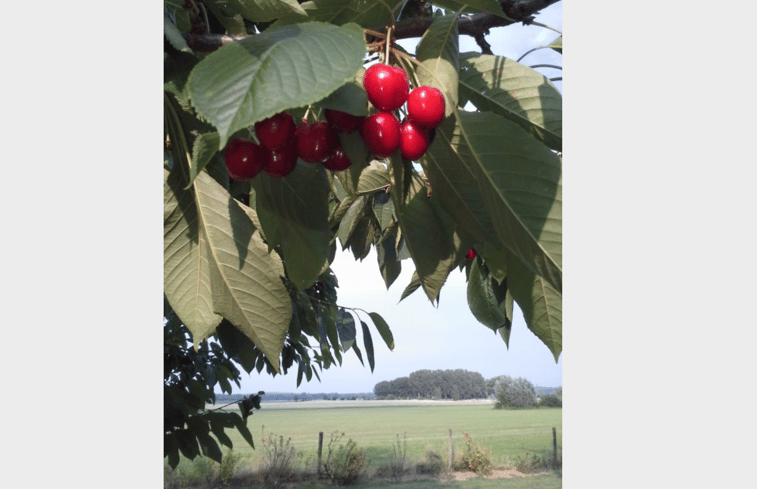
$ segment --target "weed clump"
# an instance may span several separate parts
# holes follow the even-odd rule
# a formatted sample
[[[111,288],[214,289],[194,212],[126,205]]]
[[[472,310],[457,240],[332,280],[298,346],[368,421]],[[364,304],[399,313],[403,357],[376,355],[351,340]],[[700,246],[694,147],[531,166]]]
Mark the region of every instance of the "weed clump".
[[[463,434],[466,444],[466,452],[463,454],[461,462],[464,468],[480,475],[491,475],[492,471],[492,464],[489,455],[480,448],[472,439],[470,434],[464,432]]]
[[[323,465],[326,475],[337,485],[344,486],[353,484],[366,474],[369,464],[368,460],[363,449],[358,448],[356,443],[350,438],[344,445],[339,443],[343,437],[344,433],[339,434],[336,430],[331,436],[328,448],[328,454],[326,460]]]

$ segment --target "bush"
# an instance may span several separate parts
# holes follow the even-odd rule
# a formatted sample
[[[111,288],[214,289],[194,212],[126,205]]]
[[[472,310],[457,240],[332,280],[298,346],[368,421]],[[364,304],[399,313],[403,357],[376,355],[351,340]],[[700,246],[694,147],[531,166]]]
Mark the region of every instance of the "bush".
[[[486,475],[490,475],[492,472],[492,464],[489,455],[482,450],[472,439],[469,433],[463,433],[466,443],[466,452],[463,456],[461,461],[463,467],[477,474]]]
[[[299,455],[291,443],[291,438],[287,439],[285,444],[283,436],[276,437],[273,433],[266,436],[262,437],[262,442],[265,452],[263,462],[263,472],[265,481],[267,486],[273,489],[281,488],[285,483],[293,478],[295,469],[296,461]]]
[[[497,409],[508,408],[527,408],[536,406],[536,396],[534,384],[524,378],[513,379],[508,376],[501,376],[497,382],[495,388],[495,403],[494,407]]]
[[[397,437],[396,445],[393,445],[393,452],[392,459],[390,463],[390,470],[391,476],[396,482],[401,482],[405,469],[406,447],[406,432],[401,443],[398,434]]]
[[[416,467],[416,472],[420,474],[428,475],[436,477],[442,474],[445,469],[444,459],[437,453],[432,450],[427,450],[424,461],[417,464]]]
[[[238,454],[234,454],[232,450],[230,449],[223,457],[219,467],[219,479],[222,485],[228,485],[235,475],[242,457]]]
[[[562,407],[562,386],[553,392],[549,394],[542,396],[539,406],[554,407]]]
[[[562,466],[562,459],[554,460],[551,453],[547,453],[543,455],[532,454],[527,452],[525,456],[516,458],[515,468],[522,473],[530,473],[548,470],[561,470]]]
[[[331,436],[328,448],[328,454],[323,466],[326,474],[336,485],[349,485],[354,483],[366,474],[369,463],[363,450],[358,448],[356,443],[350,438],[346,444],[338,444],[345,434],[335,431]]]

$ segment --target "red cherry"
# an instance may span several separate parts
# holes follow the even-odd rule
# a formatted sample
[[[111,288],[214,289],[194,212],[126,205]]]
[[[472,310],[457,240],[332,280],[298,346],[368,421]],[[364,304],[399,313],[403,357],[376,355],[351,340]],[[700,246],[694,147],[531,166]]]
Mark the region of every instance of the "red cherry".
[[[293,116],[286,112],[281,112],[271,117],[258,122],[254,124],[255,133],[262,146],[272,151],[281,149],[295,136],[296,125]]]
[[[342,147],[337,147],[334,151],[323,163],[324,167],[332,171],[343,171],[351,166],[351,162],[348,157],[346,153]]]
[[[359,129],[366,118],[365,116],[358,116],[335,110],[329,109],[325,109],[325,117],[330,126],[335,130],[339,132],[348,133],[353,131]]]
[[[361,135],[369,150],[376,156],[382,158],[391,155],[400,145],[400,124],[396,117],[390,112],[379,112],[367,118],[361,129]]]
[[[276,151],[268,151],[267,159],[263,169],[268,175],[276,177],[284,177],[293,171],[296,166],[297,160],[297,148],[292,139],[290,142],[281,149]]]
[[[375,107],[381,111],[392,111],[401,107],[407,99],[409,91],[408,77],[404,70],[400,68],[378,63],[373,65],[366,70],[363,82],[369,100]]]
[[[305,161],[311,163],[321,162],[333,152],[334,148],[340,143],[336,134],[326,121],[320,121],[312,124],[305,122],[297,127],[295,139],[298,155]]]
[[[413,90],[407,97],[407,102],[408,118],[417,124],[429,128],[434,128],[441,124],[444,118],[445,108],[445,101],[441,91],[436,88],[427,86],[422,86]]]
[[[225,163],[230,175],[234,180],[245,181],[254,177],[261,169],[265,161],[267,156],[264,148],[248,140],[238,138],[232,140],[228,143],[224,152],[224,157]]]
[[[474,248],[470,248],[466,254],[466,259],[471,260],[475,258],[476,254]]]
[[[416,160],[425,154],[429,146],[428,133],[427,129],[418,125],[411,121],[404,121],[400,127],[400,145],[402,157],[408,160]]]

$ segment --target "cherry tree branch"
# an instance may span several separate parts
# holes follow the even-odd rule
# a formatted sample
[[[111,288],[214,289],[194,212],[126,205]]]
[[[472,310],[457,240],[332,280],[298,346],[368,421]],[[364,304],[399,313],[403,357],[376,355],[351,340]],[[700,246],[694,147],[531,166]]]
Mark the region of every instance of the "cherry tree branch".
[[[483,13],[460,17],[458,21],[458,30],[459,34],[471,36],[475,39],[485,52],[491,48],[483,37],[491,28],[502,27],[518,23],[530,24],[533,20],[533,14],[561,0],[508,0],[500,2],[508,19],[493,14]],[[214,34],[183,34],[191,50],[205,52],[214,51],[223,46],[250,37]],[[396,23],[395,39],[403,39],[417,37],[421,37],[430,26],[433,20],[432,18],[413,18]],[[371,29],[377,31],[384,31],[387,26],[376,26]],[[378,39],[368,35],[367,41],[372,42]]]

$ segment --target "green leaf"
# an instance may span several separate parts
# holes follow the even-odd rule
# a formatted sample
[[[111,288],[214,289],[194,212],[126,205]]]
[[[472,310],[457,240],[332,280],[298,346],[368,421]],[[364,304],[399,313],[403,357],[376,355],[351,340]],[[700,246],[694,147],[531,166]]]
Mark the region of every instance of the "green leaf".
[[[219,155],[218,150],[219,138],[217,132],[199,134],[196,138],[193,145],[192,158],[190,169],[190,185],[194,180],[198,173],[202,171],[214,156]]]
[[[550,349],[557,363],[562,349],[562,302],[560,292],[556,289],[546,280],[527,269],[521,261],[510,255],[507,264],[508,272],[507,283],[515,302],[519,305],[529,329]]]
[[[377,258],[381,274],[387,288],[387,290],[401,273],[401,262],[396,252],[395,242],[398,228],[394,227],[390,231],[386,233],[377,245]]]
[[[279,371],[279,357],[291,318],[291,300],[282,280],[284,270],[280,259],[275,252],[269,253],[268,248],[240,203],[203,171],[198,176],[194,184],[202,232],[209,244],[212,297],[215,311],[228,319],[257,345],[277,372]]]
[[[293,172],[282,178],[274,178],[262,173],[252,180],[255,191],[255,206],[262,230],[268,242],[269,247],[281,246],[288,278],[300,291],[309,288],[314,283],[328,262],[329,246],[333,235],[328,226],[328,214],[327,203],[330,190],[325,171],[320,165],[308,164],[300,161]]]
[[[533,271],[547,280],[560,292],[562,283],[561,259],[562,252],[561,158],[537,141],[518,125],[496,114],[484,112],[456,112],[455,117],[450,118],[437,129],[437,139],[448,147],[455,160],[454,164],[466,169],[472,177],[458,183],[464,187],[456,201],[442,202],[449,213],[461,220],[453,206],[466,206],[469,214],[481,212],[481,201],[466,198],[475,192],[470,188],[471,180],[475,182],[479,193],[498,238],[494,245],[510,250]],[[431,161],[441,166],[443,160],[431,157]],[[483,217],[478,224],[485,225]],[[454,180],[449,185],[459,185]],[[412,243],[408,243],[412,253]]]
[[[219,150],[223,148],[231,134],[282,111],[305,106],[321,100],[355,77],[362,64],[365,51],[364,36],[361,28],[351,23],[342,27],[327,24],[312,22],[274,29],[270,28],[259,34],[222,47],[204,59],[192,70],[188,82],[192,103],[198,112],[218,129],[219,137]]]
[[[200,446],[204,455],[213,460],[219,463],[221,463],[223,455],[217,443],[206,431],[198,430],[196,433]]]
[[[380,190],[374,195],[372,208],[373,212],[377,219],[381,230],[383,231],[389,227],[394,223],[394,217],[395,212],[393,203],[389,194]]]
[[[551,43],[547,46],[549,47],[561,54],[562,54],[562,35],[557,38]]]
[[[406,0],[384,0],[380,2],[373,0],[315,0],[306,2],[301,5],[307,14],[307,19],[311,20],[326,22],[337,25],[342,25],[350,22],[354,22],[363,27],[374,27],[391,23],[398,8]],[[302,22],[306,20],[302,15],[290,14],[278,20],[272,27],[277,27]]]
[[[376,328],[389,349],[392,350],[394,349],[394,343],[393,336],[390,329],[388,325],[382,317],[378,313],[372,312],[369,315],[373,321]]]
[[[401,295],[400,302],[417,290],[417,289],[421,287],[421,283],[417,272],[418,271],[414,272],[410,282]]]
[[[353,202],[344,215],[340,223],[337,235],[342,245],[342,250],[346,249],[349,240],[356,228],[358,224],[364,215],[364,210],[367,199],[365,196],[360,196]]]
[[[459,39],[457,24],[458,15],[448,15],[435,18],[430,26],[423,35],[417,47],[417,59],[422,62],[415,69],[421,85],[435,87],[441,90],[445,97],[445,115],[449,116],[458,103]]]
[[[483,274],[478,260],[474,259],[468,276],[467,295],[468,304],[472,314],[479,322],[496,332],[497,330],[506,326],[508,322],[503,309],[501,306],[493,286],[491,276],[487,274]]]
[[[339,338],[339,342],[343,351],[346,351],[352,347],[356,339],[356,327],[354,319],[350,313],[345,308],[338,308],[336,324],[336,327]]]
[[[268,22],[293,12],[307,17],[306,13],[296,0],[229,0],[229,4],[246,19],[255,22]]]
[[[417,176],[408,181],[409,192],[407,197],[403,203],[394,185],[391,191],[405,243],[409,250],[424,291],[431,302],[438,300],[439,293],[450,272],[455,266],[457,260],[455,246],[452,236],[448,233],[443,222],[436,213],[427,196],[426,186]]]
[[[467,98],[481,111],[489,111],[503,116],[519,125],[539,140],[554,150],[562,151],[562,96],[555,86],[542,74],[526,66],[504,57],[473,53],[466,53],[461,56],[461,67],[459,84],[461,95]]]
[[[229,35],[247,35],[248,33],[244,23],[244,20],[240,14],[233,11],[233,9],[227,8],[228,4],[228,0],[212,0],[210,1],[204,1],[203,3],[223,26]]]
[[[372,373],[374,371],[375,363],[374,352],[371,334],[367,325],[365,322],[361,321],[365,349],[370,368]]]
[[[164,34],[166,38],[175,49],[182,52],[193,53],[186,42],[177,26],[170,20],[168,16],[164,14]]]
[[[385,166],[376,162],[370,162],[372,163],[361,171],[357,189],[358,194],[363,194],[372,193],[378,190],[382,189],[391,185],[390,174]]]
[[[339,111],[358,116],[367,116],[367,94],[360,82],[353,80],[340,87],[330,95],[315,105],[325,109],[326,108]],[[362,69],[357,73],[363,73]]]

